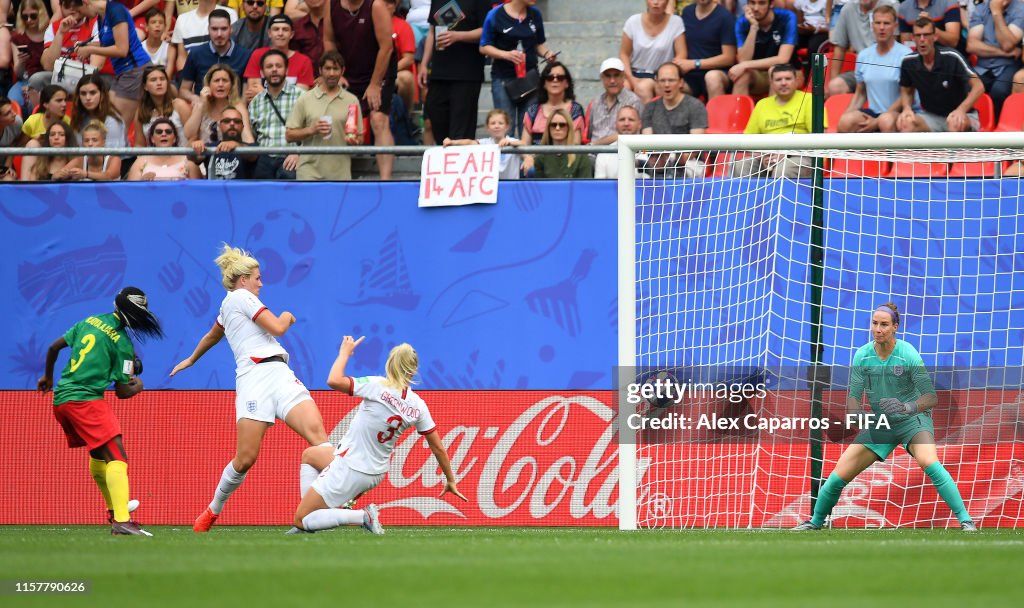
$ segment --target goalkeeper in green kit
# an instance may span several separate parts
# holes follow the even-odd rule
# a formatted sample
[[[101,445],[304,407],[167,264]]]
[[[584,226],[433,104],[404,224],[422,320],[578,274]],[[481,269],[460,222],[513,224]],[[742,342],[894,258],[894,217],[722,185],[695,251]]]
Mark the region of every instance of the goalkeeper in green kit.
[[[977,528],[968,514],[955,482],[937,458],[932,420],[930,410],[938,401],[920,355],[912,345],[895,337],[900,321],[896,304],[886,303],[873,311],[871,326],[873,341],[858,349],[852,362],[847,408],[849,413],[862,412],[862,398],[866,393],[873,413],[884,416],[888,427],[880,422],[872,428],[862,430],[853,444],[844,451],[835,468],[819,491],[812,518],[796,526],[793,530],[819,530],[837,502],[844,487],[876,461],[884,461],[900,444],[915,459],[958,520],[963,531],[976,532]]]

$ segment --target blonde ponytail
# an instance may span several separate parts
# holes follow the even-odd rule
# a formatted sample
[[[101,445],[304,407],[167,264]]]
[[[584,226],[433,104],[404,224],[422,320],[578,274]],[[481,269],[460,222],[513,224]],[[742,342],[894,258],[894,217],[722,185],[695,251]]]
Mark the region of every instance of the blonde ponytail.
[[[418,370],[418,355],[414,348],[407,343],[402,343],[391,349],[386,364],[386,386],[398,389],[403,389],[414,384],[414,378]]]

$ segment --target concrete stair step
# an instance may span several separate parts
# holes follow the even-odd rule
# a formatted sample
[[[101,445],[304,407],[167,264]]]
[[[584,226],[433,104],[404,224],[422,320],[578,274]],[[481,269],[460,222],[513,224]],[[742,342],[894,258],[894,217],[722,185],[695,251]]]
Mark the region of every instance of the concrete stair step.
[[[562,39],[581,38],[587,38],[599,40],[614,39],[617,45],[620,41],[624,24],[629,14],[619,22],[611,20],[601,20],[597,21],[587,20],[565,21],[550,21],[545,18],[544,25],[545,33],[549,43]]]
[[[541,10],[546,25],[549,22],[580,21],[592,22],[596,21],[609,22],[622,24],[631,15],[644,10],[644,4],[638,1],[626,2],[619,0],[551,0],[545,1],[538,1],[537,7]]]

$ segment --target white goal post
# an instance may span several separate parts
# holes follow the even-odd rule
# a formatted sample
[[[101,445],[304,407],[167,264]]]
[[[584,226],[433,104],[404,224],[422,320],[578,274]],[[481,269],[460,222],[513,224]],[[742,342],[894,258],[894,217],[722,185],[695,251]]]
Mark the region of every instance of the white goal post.
[[[753,135],[637,135],[618,138],[618,335],[619,529],[725,527],[781,529],[809,517],[811,501],[810,432],[802,428],[787,434],[757,428],[733,434],[702,433],[682,423],[653,432],[645,420],[677,415],[628,393],[663,369],[677,375],[704,368],[753,367],[766,371],[769,397],[743,400],[743,415],[756,421],[811,411],[809,402],[823,397],[807,389],[807,367],[821,364],[831,370],[822,407],[839,398],[853,351],[869,340],[868,325],[874,306],[892,300],[904,316],[898,337],[916,346],[929,368],[947,374],[949,381],[937,380],[936,445],[975,517],[990,526],[1023,526],[1024,450],[1015,435],[1006,436],[1005,419],[1022,413],[1021,380],[1004,372],[1024,365],[1024,179],[1000,177],[1013,162],[1024,159],[1024,132],[984,133]],[[833,512],[833,527],[943,527],[956,524],[912,460],[901,448],[857,479]],[[827,436],[817,464],[827,476],[843,446],[840,437]],[[695,413],[720,415],[708,399],[683,401]],[[802,166],[793,178],[781,174],[786,157]],[[816,320],[819,356],[812,355],[810,322]],[[698,159],[702,177],[694,178],[686,159]],[[823,240],[815,250],[814,231]]]

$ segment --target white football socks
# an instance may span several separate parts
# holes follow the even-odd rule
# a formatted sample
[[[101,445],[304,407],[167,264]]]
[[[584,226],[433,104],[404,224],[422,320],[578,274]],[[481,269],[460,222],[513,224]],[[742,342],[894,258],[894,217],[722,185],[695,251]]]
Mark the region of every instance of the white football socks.
[[[243,481],[246,475],[245,473],[238,473],[234,468],[230,460],[223,471],[212,501],[209,506],[210,510],[215,514],[220,514],[227,500]]]
[[[318,509],[305,516],[302,521],[303,528],[308,531],[316,531],[334,528],[344,525],[362,525],[364,517],[364,510],[336,509]]]
[[[320,473],[311,464],[300,464],[300,498],[305,496],[305,495]]]

